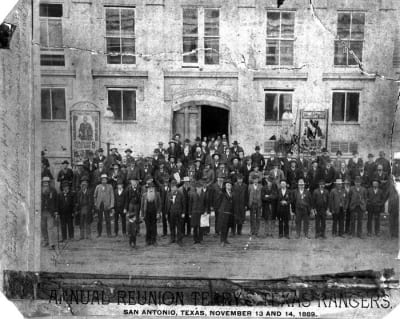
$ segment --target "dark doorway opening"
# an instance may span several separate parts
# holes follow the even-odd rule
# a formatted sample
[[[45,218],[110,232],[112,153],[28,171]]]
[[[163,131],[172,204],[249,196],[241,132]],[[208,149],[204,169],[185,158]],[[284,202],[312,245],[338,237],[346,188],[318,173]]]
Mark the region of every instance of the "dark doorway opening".
[[[204,105],[201,108],[201,133],[202,137],[216,137],[219,135],[226,134],[229,138],[229,111],[222,108],[215,107]]]

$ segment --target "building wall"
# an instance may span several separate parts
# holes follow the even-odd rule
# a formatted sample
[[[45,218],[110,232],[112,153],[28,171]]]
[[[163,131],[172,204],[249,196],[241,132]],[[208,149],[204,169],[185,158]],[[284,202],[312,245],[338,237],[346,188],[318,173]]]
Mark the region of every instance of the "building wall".
[[[357,67],[334,67],[334,36],[329,32],[312,16],[308,0],[286,1],[281,9],[296,10],[294,68],[265,67],[265,48],[266,8],[276,8],[276,1],[246,0],[225,1],[219,0],[206,1],[200,0],[106,0],[98,1],[56,0],[65,4],[66,11],[64,21],[64,45],[82,50],[65,50],[67,64],[65,68],[42,68],[42,83],[50,85],[65,85],[67,89],[67,115],[74,104],[84,101],[93,102],[103,114],[107,107],[107,87],[137,87],[137,121],[123,124],[105,118],[101,118],[101,139],[103,143],[109,142],[123,151],[127,146],[132,147],[135,153],[149,154],[159,140],[167,142],[172,132],[172,118],[174,110],[191,103],[208,102],[212,105],[221,105],[230,110],[230,138],[239,140],[247,152],[251,152],[256,143],[262,144],[274,134],[279,134],[282,124],[264,121],[264,89],[294,89],[293,114],[298,114],[298,109],[315,110],[331,110],[333,89],[361,90],[359,122],[355,124],[329,124],[329,141],[358,141],[361,156],[382,149],[389,150],[391,126],[397,95],[397,84],[362,75]],[[394,39],[396,33],[397,9],[393,1],[354,0],[342,1],[313,0],[316,13],[326,27],[336,33],[337,10],[361,10],[366,13],[365,34],[363,57],[365,70],[390,76],[394,75],[393,63]],[[182,68],[182,28],[181,7],[189,5],[215,7],[220,7],[220,65],[193,69]],[[136,65],[107,65],[105,54],[91,54],[85,50],[105,51],[104,38],[105,34],[104,5],[125,5],[136,6],[136,51],[138,55]],[[42,122],[43,143],[55,165],[71,155],[70,142],[70,124],[68,116],[66,121],[52,122]]]

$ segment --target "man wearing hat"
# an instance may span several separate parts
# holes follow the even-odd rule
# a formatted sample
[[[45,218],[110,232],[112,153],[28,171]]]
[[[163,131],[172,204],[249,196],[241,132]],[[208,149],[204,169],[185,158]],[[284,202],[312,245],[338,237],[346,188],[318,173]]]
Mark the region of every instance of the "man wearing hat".
[[[43,246],[45,247],[49,246],[51,249],[55,249],[55,246],[57,243],[58,218],[57,205],[57,193],[55,189],[50,186],[50,178],[46,176],[42,178],[41,201],[41,232],[43,240]]]
[[[129,244],[135,246],[136,246],[136,237],[139,233],[140,229],[140,208],[142,195],[140,186],[139,181],[136,177],[132,176],[129,181],[130,185],[128,186],[126,200],[126,205],[128,213],[129,223],[128,222]]]
[[[179,158],[182,154],[183,146],[181,140],[181,134],[179,133],[175,133],[173,140],[177,141],[176,142],[176,146],[178,150],[177,158],[178,156]]]
[[[385,153],[384,151],[380,151],[379,153],[379,157],[375,160],[377,167],[379,164],[382,165],[383,172],[384,172],[388,175],[392,174],[391,173],[391,168],[390,163],[385,157]]]
[[[332,190],[329,195],[329,209],[332,214],[332,236],[337,236],[344,237],[345,215],[348,208],[349,200],[349,195],[343,188],[343,183],[342,179],[336,179],[335,186]]]
[[[127,193],[125,189],[124,188],[124,182],[125,181],[118,177],[117,182],[116,181],[117,186],[114,191],[114,232],[115,236],[118,236],[119,227],[118,222],[119,224],[119,219],[121,219],[122,231],[123,236],[126,236],[126,216],[128,203],[127,198]]]
[[[189,195],[191,191],[191,187],[190,183],[191,183],[189,176],[184,176],[183,180],[183,184],[180,188],[181,193],[182,192],[184,199],[184,215],[182,223],[182,235],[185,236],[190,236],[191,232],[191,226],[189,214]]]
[[[93,176],[98,166],[97,165],[94,158],[94,154],[93,151],[89,151],[88,154],[88,158],[83,161],[83,167],[85,171],[88,175],[89,179],[89,188],[92,188],[94,185]]]
[[[158,169],[155,171],[154,176],[154,181],[156,185],[157,188],[159,189],[163,187],[164,181],[169,181],[170,179],[170,175],[165,166],[165,161],[161,161],[160,160]]]
[[[227,178],[229,175],[229,169],[225,160],[221,160],[219,163],[219,166],[216,172],[217,175],[223,175],[224,178]]]
[[[318,184],[319,182],[322,178],[321,170],[316,159],[312,162],[312,166],[311,168],[307,174],[309,188],[311,193],[315,192],[313,191],[318,188]]]
[[[312,207],[315,213],[315,238],[326,238],[325,234],[326,224],[326,217],[329,204],[329,191],[325,187],[325,181],[320,179],[319,184],[319,188],[315,190],[312,195]]]
[[[220,225],[219,223],[220,213],[219,209],[222,197],[223,189],[223,183],[226,177],[224,174],[220,173],[217,176],[217,182],[214,183],[211,188],[210,208],[215,214],[215,234],[218,235],[220,234]]]
[[[360,176],[361,178],[361,186],[362,186],[367,189],[371,186],[371,182],[373,181],[369,180],[374,177],[372,176],[368,176],[364,168],[364,165],[360,164],[353,170],[352,176],[351,177],[352,181],[354,181],[356,176]]]
[[[253,167],[251,157],[246,157],[245,160],[245,162],[242,168],[243,180],[245,184],[249,185],[249,178],[250,174],[253,169]]]
[[[225,246],[225,244],[229,244],[228,239],[228,234],[230,225],[232,227],[234,223],[233,206],[232,182],[229,178],[224,181],[224,189],[222,195],[219,209],[220,213],[220,226],[221,234],[220,238],[221,246]]]
[[[350,214],[349,203],[345,212],[345,234],[351,235],[350,234]],[[350,200],[351,183],[350,178],[347,177],[344,181],[343,186],[344,184],[344,191],[346,192],[348,199],[349,202]]]
[[[287,189],[287,185],[286,180],[282,179],[280,182],[280,187],[278,191],[277,206],[277,214],[279,222],[279,238],[285,237],[289,240],[289,226],[290,214],[291,194],[289,190]]]
[[[168,228],[168,219],[169,221],[168,212],[168,196],[170,192],[169,179],[164,179],[162,185],[159,189],[161,204],[161,211],[162,223],[163,233],[162,237],[166,237],[167,236]]]
[[[203,240],[203,234],[200,223],[201,215],[204,214],[208,214],[207,205],[207,201],[205,193],[202,190],[203,185],[199,180],[195,184],[195,190],[191,191],[189,195],[189,216],[191,219],[191,225],[193,229],[193,234],[194,244],[201,244]]]
[[[239,145],[238,141],[235,140],[232,144],[233,146],[231,148],[231,152],[237,156],[239,156],[239,152],[243,152],[243,148],[240,146]]]
[[[89,188],[89,184],[88,177],[84,176],[81,180],[81,186],[76,196],[76,212],[77,214],[75,218],[79,217],[80,235],[80,240],[87,239],[91,239],[91,224],[93,220],[94,202],[93,192]]]
[[[147,186],[147,191],[143,194],[141,202],[141,208],[140,210],[145,222],[146,226],[146,245],[157,245],[157,219],[159,219],[161,211],[161,201],[159,193],[156,191],[154,182],[150,182]]]
[[[372,182],[372,187],[368,189],[367,194],[367,209],[368,213],[367,228],[368,236],[372,236],[372,226],[373,222],[375,227],[374,226],[375,235],[379,237],[380,231],[380,216],[384,209],[384,205],[385,201],[384,199],[384,195],[382,191],[379,187],[379,183],[380,183],[378,179],[374,179]]]
[[[334,167],[335,171],[339,171],[341,167],[341,163],[344,162],[345,164],[345,160],[342,157],[342,153],[339,149],[336,153],[336,158],[333,162],[333,169]]]
[[[309,218],[312,206],[312,200],[311,195],[309,191],[305,189],[305,183],[303,179],[299,179],[298,184],[298,189],[293,192],[293,198],[291,204],[292,210],[296,216],[296,228],[297,238],[300,238],[302,227],[303,225],[303,233],[308,240],[310,238],[308,234],[309,228]]]
[[[94,159],[95,164],[98,166],[99,163],[102,162],[104,163],[106,159],[106,157],[105,157],[103,148],[99,148],[97,151],[97,154],[95,158]]]
[[[71,191],[70,186],[70,182],[65,179],[62,183],[62,191],[63,192],[59,193],[57,202],[58,204],[58,208],[57,210],[60,216],[62,238],[62,242],[63,241],[67,240],[67,229],[68,231],[68,239],[74,239],[74,232],[73,217],[75,209],[75,194]]]
[[[367,197],[367,192],[365,188],[361,186],[361,177],[357,176],[354,182],[355,185],[351,188],[350,193],[350,200],[349,204],[350,216],[350,235],[354,237],[355,236],[362,237],[362,219],[367,207],[366,208],[368,198]]]
[[[273,179],[275,184],[278,186],[280,185],[280,181],[285,178],[284,172],[279,168],[280,166],[276,160],[274,163],[273,169],[270,172],[269,170],[269,175],[272,176]]]
[[[292,190],[296,189],[297,187],[298,181],[300,178],[304,178],[303,173],[300,169],[297,168],[297,164],[296,160],[293,159],[290,163],[290,166],[286,173],[287,177],[287,182],[289,185],[289,189]]]
[[[113,187],[108,183],[108,176],[104,173],[101,177],[101,184],[97,185],[94,194],[94,202],[95,206],[98,216],[98,222],[97,226],[98,236],[96,237],[100,237],[102,233],[103,221],[103,214],[105,219],[106,225],[107,236],[111,238],[111,227],[110,214],[114,206],[114,192]]]
[[[240,172],[241,174],[241,167],[239,163],[239,157],[235,155],[234,155],[231,160],[232,163],[229,169],[230,173],[229,175],[233,183],[235,183],[237,178],[237,176]]]
[[[255,153],[252,154],[251,157],[253,165],[257,165],[256,164],[261,168],[264,168],[265,164],[265,162],[264,158],[262,154],[260,154],[260,146],[257,145],[255,148]]]
[[[110,170],[113,166],[116,163],[120,164],[122,160],[122,156],[119,153],[117,148],[116,147],[112,147],[111,150],[111,152],[104,162],[105,168],[108,170]]]
[[[387,173],[385,172],[382,164],[378,164],[377,166],[377,170],[373,176],[373,179],[378,180],[380,184],[379,185],[380,189],[382,190],[385,201],[386,201],[388,197],[389,183],[389,177]]]
[[[265,235],[268,237],[273,237],[274,227],[274,219],[276,215],[276,201],[278,197],[278,190],[277,186],[274,182],[273,177],[268,175],[266,176],[264,175],[266,182],[261,191],[262,207],[262,218],[264,222],[265,226]]]
[[[251,229],[250,234],[258,237],[259,231],[262,207],[261,192],[262,187],[259,183],[259,178],[257,175],[253,175],[252,180],[252,184],[249,185],[248,190],[248,196],[249,200],[247,205],[250,210],[250,227]]]
[[[88,178],[89,180],[89,174],[85,171],[83,166],[83,162],[79,161],[76,165],[76,169],[73,175],[72,186],[72,191],[76,192],[75,193],[79,191],[81,186],[81,181],[84,176]]]
[[[325,147],[321,149],[322,154],[318,157],[318,166],[322,169],[324,169],[326,165],[326,163],[331,161],[329,154],[329,153],[326,147]]]
[[[121,180],[124,185],[125,183],[125,177],[121,171],[121,167],[119,163],[114,163],[112,166],[112,170],[109,175],[109,180],[110,184],[114,187],[112,188],[115,189],[117,188],[117,181],[120,180]]]
[[[137,180],[140,183],[142,183],[145,177],[145,175],[143,169],[134,161],[128,165],[126,176],[127,174],[127,180],[129,181],[133,179]]]
[[[126,165],[129,166],[131,162],[135,161],[134,157],[132,155],[132,150],[129,148],[128,147],[125,151],[125,153]]]
[[[166,213],[169,218],[170,234],[171,238],[169,243],[177,243],[178,245],[182,245],[183,234],[182,233],[182,224],[185,217],[185,200],[184,196],[182,192],[178,190],[177,183],[174,179],[171,183],[171,189],[169,193],[168,192]]]
[[[235,226],[234,232],[241,236],[242,232],[242,226],[245,221],[248,199],[248,186],[242,181],[244,180],[243,175],[239,173],[236,177],[237,178],[236,182],[233,186],[232,190],[233,194],[233,202],[234,224],[234,228]]]
[[[365,170],[367,175],[372,179],[375,173],[377,168],[376,164],[374,160],[374,155],[371,153],[368,154],[368,159],[364,166],[364,170]]]
[[[177,146],[177,142],[173,139],[169,141],[169,148],[168,146],[167,151],[168,159],[171,156],[178,157],[179,150]]]
[[[352,153],[353,157],[349,159],[347,166],[348,169],[351,177],[353,178],[353,182],[356,175],[356,171],[358,167],[363,166],[364,166],[364,162],[363,162],[362,158],[359,157],[359,155],[358,151],[353,151]]]
[[[211,169],[211,163],[208,161],[206,161],[202,172],[202,180],[204,181],[205,185],[207,188],[211,186],[214,182],[215,178],[215,174],[214,170]]]
[[[60,184],[60,190],[62,190],[62,185],[64,181],[70,182],[69,183],[70,187],[72,186],[73,176],[73,172],[71,168],[69,168],[69,164],[68,160],[64,160],[62,163],[62,168],[59,172],[57,176],[57,180]]]
[[[325,188],[329,191],[333,188],[335,179],[336,179],[336,173],[332,165],[330,160],[327,160],[325,163],[325,168],[324,166],[321,170],[321,179],[325,181]]]
[[[160,158],[165,158],[167,152],[165,148],[163,146],[163,142],[161,141],[158,142],[158,147],[154,149],[154,153],[157,153]]]

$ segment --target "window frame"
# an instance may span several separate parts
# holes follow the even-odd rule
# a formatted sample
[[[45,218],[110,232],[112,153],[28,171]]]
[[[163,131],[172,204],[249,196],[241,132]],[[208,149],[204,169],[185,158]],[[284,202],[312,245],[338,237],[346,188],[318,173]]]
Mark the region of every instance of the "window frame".
[[[122,6],[112,5],[104,5],[104,43],[105,47],[104,51],[106,54],[106,64],[108,67],[117,66],[131,66],[135,67],[137,65],[136,46],[136,35],[137,25],[136,23],[137,19],[137,15],[136,6],[126,6],[120,5]],[[119,36],[107,35],[107,9],[119,9],[119,21],[120,23]],[[123,35],[121,27],[121,10],[133,10],[134,14],[134,29],[133,36]],[[120,43],[120,55],[119,55],[121,63],[108,63],[108,59],[107,39],[112,38],[119,39]],[[134,59],[134,63],[123,63],[122,41],[122,37],[123,38],[133,39],[134,47],[133,57]]]
[[[280,105],[278,105],[278,108],[277,119],[266,119],[266,94],[277,94],[278,96],[278,104],[280,100],[280,96],[283,94],[287,94],[291,95],[291,111],[293,115],[293,107],[294,89],[264,89],[263,94],[264,92],[264,122],[267,123],[278,123],[278,124],[283,122],[285,121],[279,118],[281,118],[281,114],[279,114],[280,110]]]
[[[181,6],[181,39],[182,43],[181,47],[182,51],[181,58],[181,66],[184,68],[196,68],[214,66],[219,66],[221,62],[220,56],[221,38],[221,7],[205,6]],[[185,36],[184,31],[184,9],[193,9],[197,10],[197,55],[198,61],[192,63],[188,62],[184,62],[183,41],[185,37],[192,37],[189,35]],[[205,10],[218,10],[219,13],[218,18],[218,36],[213,35],[209,36],[205,35]],[[218,63],[214,64],[210,64],[205,62],[206,55],[205,48],[205,39],[212,39],[217,37],[219,50],[218,53]]]
[[[346,64],[336,64],[335,62],[336,56],[335,52],[336,44],[337,43],[345,42],[347,43],[347,47],[351,48],[351,42],[358,42],[362,44],[361,57],[360,61],[363,62],[364,56],[365,31],[366,23],[366,11],[352,10],[351,11],[345,10],[338,10],[336,20],[336,33],[334,41],[333,64],[335,68],[357,68],[358,66],[357,62],[354,64],[349,64],[349,58],[350,54],[348,49],[346,49]],[[353,14],[364,14],[364,24],[363,39],[353,39],[352,36],[353,18]],[[340,39],[338,35],[339,21],[339,14],[350,14],[350,18],[349,37],[344,39]],[[343,50],[346,48],[342,48]]]
[[[42,86],[41,89],[41,95],[43,90],[49,90],[50,92],[50,118],[43,118],[43,115],[41,111],[41,121],[57,122],[58,121],[63,122],[67,121],[67,106],[66,97],[67,99],[66,91],[66,87],[62,86]],[[62,89],[64,93],[64,102],[65,114],[65,118],[59,119],[54,119],[53,116],[53,107],[52,90],[54,90],[55,89]],[[43,101],[41,99],[41,110]]]
[[[337,90],[332,90],[331,111],[330,113],[333,125],[334,124],[359,124],[360,122],[360,115],[361,95],[361,91],[359,90],[349,90],[339,89]],[[343,121],[335,121],[333,117],[333,99],[334,93],[344,93],[345,95],[345,103]],[[346,120],[348,96],[349,93],[358,93],[358,108],[357,121],[348,121]]]
[[[265,34],[265,60],[264,67],[289,67],[294,66],[295,62],[295,51],[296,29],[296,10],[285,10],[267,9],[265,13],[265,20],[266,22],[264,30]],[[268,14],[269,12],[279,13],[280,18],[279,19],[279,37],[268,37]],[[293,14],[293,38],[286,37],[282,37],[282,13],[289,13]],[[292,64],[281,64],[281,49],[280,51],[282,41],[290,41],[293,45]],[[279,58],[278,64],[268,64],[267,54],[268,46],[268,41],[278,41],[279,49],[278,59]]]
[[[121,93],[121,119],[116,119],[114,114],[114,118],[113,121],[117,123],[136,123],[137,121],[137,100],[138,100],[137,96],[138,88],[126,87],[117,87],[109,86],[111,87],[107,87],[107,107],[111,107],[109,101],[109,91],[120,91]],[[135,100],[134,98],[135,104],[135,119],[130,119],[124,120],[123,117],[123,112],[124,108],[123,103],[123,97],[122,95],[124,91],[134,91],[135,93]]]

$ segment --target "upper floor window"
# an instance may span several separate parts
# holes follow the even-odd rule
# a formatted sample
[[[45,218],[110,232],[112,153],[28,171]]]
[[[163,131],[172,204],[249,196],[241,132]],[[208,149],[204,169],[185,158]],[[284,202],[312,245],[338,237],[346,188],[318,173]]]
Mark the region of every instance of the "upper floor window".
[[[65,88],[41,88],[41,116],[43,120],[65,120],[66,118]]]
[[[63,13],[63,8],[62,4],[57,4],[45,3],[39,5],[40,25],[40,35],[41,53],[40,57],[41,65],[46,66],[64,66],[65,62],[63,44],[62,19]]]
[[[220,14],[219,9],[205,8],[183,8],[183,63],[187,65],[214,65],[219,64],[219,50],[220,30],[219,22]]]
[[[120,121],[136,121],[136,89],[118,89],[110,88],[108,91],[108,104],[114,114],[114,119]]]
[[[294,55],[294,36],[295,16],[295,12],[285,11],[267,11],[266,50],[266,65],[293,65]]]
[[[288,118],[292,111],[292,101],[293,91],[265,91],[265,121],[280,121],[283,119]]]
[[[350,50],[352,50],[361,62],[362,60],[363,45],[364,37],[365,17],[365,13],[359,12],[338,12],[337,29],[337,38],[335,41],[334,65],[339,66],[349,66],[358,64]]]
[[[359,106],[360,92],[334,91],[332,99],[332,122],[358,122],[359,114]]]
[[[136,64],[135,49],[135,8],[129,7],[105,7],[106,17],[106,36],[107,64]]]

